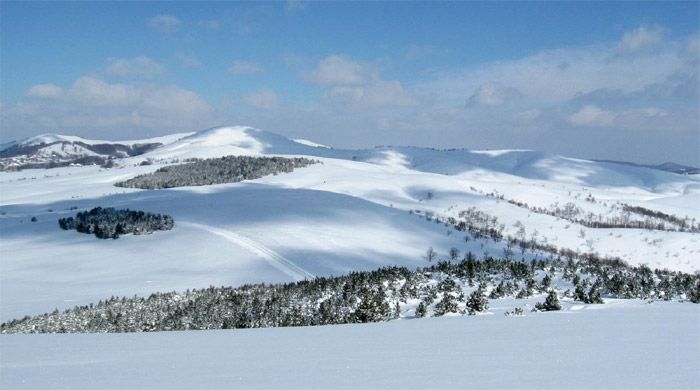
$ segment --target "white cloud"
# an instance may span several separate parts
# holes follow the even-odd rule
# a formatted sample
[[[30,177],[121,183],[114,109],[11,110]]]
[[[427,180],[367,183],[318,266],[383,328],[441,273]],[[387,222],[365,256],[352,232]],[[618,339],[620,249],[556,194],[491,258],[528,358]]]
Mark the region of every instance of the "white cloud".
[[[503,86],[497,83],[488,82],[479,86],[467,101],[467,107],[482,106],[497,106],[516,99],[521,96],[521,93],[515,88]]]
[[[42,98],[56,98],[60,96],[63,92],[62,88],[50,83],[44,84],[35,85],[29,88],[24,94],[29,97]]]
[[[176,57],[183,67],[190,68],[195,68],[201,66],[201,63],[197,56],[193,54],[188,54],[178,53],[177,52]]]
[[[278,95],[274,91],[267,89],[263,89],[250,94],[243,97],[243,101],[250,106],[255,108],[264,109],[269,109],[277,107],[279,100]]]
[[[569,123],[578,126],[608,126],[613,123],[617,116],[614,112],[602,110],[601,108],[592,105],[588,105],[583,107],[575,113],[571,114],[568,118]]]
[[[341,86],[333,87],[329,92],[329,96],[335,99],[346,106],[350,105],[355,106],[374,108],[390,106],[413,106],[418,104],[418,101],[408,93],[398,81],[373,80],[375,81],[363,86]]]
[[[688,38],[684,46],[684,54],[694,62],[700,62],[700,34],[695,34]]]
[[[160,14],[153,17],[148,20],[148,26],[161,32],[165,33],[169,33],[177,31],[181,27],[182,23],[178,18],[173,16],[164,14]]]
[[[654,46],[660,43],[664,40],[667,31],[658,26],[650,27],[643,26],[628,32],[623,35],[622,39],[618,45],[618,51],[625,53],[632,53],[637,52],[648,47]]]
[[[539,109],[529,109],[531,110],[526,110],[515,114],[514,119],[519,122],[529,123],[534,121],[540,117],[542,113],[543,112]]]
[[[105,70],[105,73],[111,76],[128,77],[150,77],[163,74],[165,73],[165,67],[159,63],[148,57],[144,56],[139,56],[132,59],[108,58],[108,64]]]
[[[306,2],[302,0],[287,0],[286,3],[286,8],[287,12],[291,12],[299,10],[306,8]]]
[[[74,131],[84,131],[95,134],[109,130],[112,134],[131,131],[129,137],[140,136],[139,130],[150,129],[167,132],[193,128],[202,128],[210,124],[212,109],[207,102],[194,92],[174,85],[159,85],[144,83],[133,84],[111,83],[93,76],[85,76],[78,79],[62,93],[50,99],[36,99],[29,102],[20,101],[2,109],[2,124],[15,133],[22,132],[29,134],[44,131],[57,131],[63,129]]]
[[[411,106],[419,103],[397,80],[383,80],[377,67],[370,64],[354,61],[341,55],[331,55],[321,60],[312,71],[304,73],[303,77],[308,81],[325,88],[326,103],[335,105],[335,108],[352,109],[369,109],[394,106],[394,107]]]
[[[339,85],[360,84],[364,82],[368,79],[368,71],[369,67],[367,65],[352,61],[341,55],[331,55],[320,61],[315,69],[305,75],[306,79],[314,83],[327,86],[332,85]]]
[[[641,108],[633,111],[637,112],[641,115],[648,118],[661,117],[667,116],[669,114],[667,110],[662,109],[655,107],[644,107],[646,108]]]
[[[68,92],[73,101],[78,102],[86,106],[105,107],[117,107],[130,105],[137,100],[137,93],[133,87],[125,84],[111,84],[97,78],[89,76],[85,76],[75,81],[72,85]]]
[[[241,60],[235,60],[229,68],[229,73],[234,75],[262,73],[265,70],[258,64],[252,62]]]
[[[151,85],[140,88],[138,104],[134,108],[133,113],[143,118],[147,118],[157,123],[159,116],[170,116],[174,118],[196,118],[209,112],[211,109],[204,99],[192,91],[174,85],[160,86]]]
[[[462,105],[466,95],[472,94],[484,84],[496,81],[501,85],[516,89],[524,96],[531,107],[565,104],[577,96],[601,89],[616,90],[625,93],[643,90],[646,86],[656,83],[662,83],[671,75],[683,68],[690,72],[697,73],[697,68],[692,68],[686,65],[686,60],[680,57],[676,46],[672,44],[659,45],[658,49],[643,56],[617,56],[617,42],[604,45],[548,50],[515,60],[492,62],[460,70],[447,71],[437,74],[435,78],[416,85],[416,89],[423,94],[433,94],[436,98],[436,103],[443,105]]]

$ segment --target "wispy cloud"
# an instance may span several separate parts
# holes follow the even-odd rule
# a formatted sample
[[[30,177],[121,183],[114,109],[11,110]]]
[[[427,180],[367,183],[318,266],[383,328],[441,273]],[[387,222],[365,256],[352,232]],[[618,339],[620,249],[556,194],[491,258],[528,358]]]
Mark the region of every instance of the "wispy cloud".
[[[59,87],[54,84],[49,83],[47,84],[43,84],[35,85],[31,87],[25,92],[25,96],[39,98],[56,98],[61,96],[63,92],[62,88]]]
[[[243,101],[248,105],[254,108],[263,109],[271,109],[277,107],[279,100],[278,95],[273,91],[269,89],[262,89],[250,94],[243,97]]]
[[[94,133],[105,131],[113,132],[117,129],[124,132],[132,132],[124,135],[130,137],[139,135],[139,129],[167,130],[172,131],[199,127],[209,122],[213,109],[204,99],[194,92],[172,84],[164,85],[145,83],[111,83],[95,76],[82,76],[65,88],[51,84],[37,85],[27,91],[28,101],[22,101],[2,109],[2,123],[15,131],[26,131],[32,129],[69,129],[73,131],[88,131]]]
[[[521,93],[516,88],[504,86],[493,82],[488,82],[479,86],[473,94],[469,98],[467,101],[467,107],[482,106],[498,106],[514,100],[520,97]]]
[[[305,74],[306,79],[314,83],[321,85],[337,85],[360,84],[364,82],[369,78],[370,68],[368,65],[353,61],[341,55],[331,55],[321,60],[318,64],[315,69]]]
[[[164,33],[171,33],[177,31],[181,27],[182,23],[177,17],[170,15],[165,14],[161,14],[153,17],[148,20],[148,26],[154,29]]]
[[[286,7],[285,7],[287,12],[292,12],[300,10],[305,9],[307,4],[305,1],[301,0],[287,0],[286,3]]]
[[[325,95],[329,99],[329,103],[346,108],[374,108],[390,106],[411,106],[418,103],[398,80],[383,80],[377,67],[371,64],[355,61],[345,56],[339,55],[331,55],[321,60],[313,70],[303,73],[303,77],[308,81],[327,89]]]
[[[242,60],[234,60],[229,68],[229,73],[235,75],[252,74],[264,72],[264,68],[260,65],[256,63],[248,61]]]
[[[618,51],[625,53],[634,53],[649,47],[655,46],[663,41],[667,33],[667,31],[659,26],[650,27],[642,26],[641,27],[625,33],[622,38],[622,39],[618,45]]]
[[[572,114],[568,118],[568,120],[571,124],[579,126],[608,126],[612,124],[616,117],[616,114],[612,112],[604,110],[596,106],[588,105],[583,107],[578,111]]]
[[[176,53],[176,57],[177,59],[183,67],[190,68],[195,68],[201,66],[201,62],[198,58],[198,57],[193,54]]]
[[[151,58],[144,56],[139,56],[132,59],[112,58],[107,59],[108,64],[105,69],[105,73],[110,76],[129,77],[149,77],[165,74],[165,67]]]

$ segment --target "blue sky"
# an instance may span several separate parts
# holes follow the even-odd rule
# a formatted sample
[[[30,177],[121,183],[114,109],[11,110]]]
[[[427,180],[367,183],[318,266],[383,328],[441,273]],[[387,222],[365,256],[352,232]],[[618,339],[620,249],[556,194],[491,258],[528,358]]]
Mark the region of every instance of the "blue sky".
[[[644,162],[676,161],[700,165],[698,2],[542,3],[412,2],[291,2],[152,2],[4,2],[0,3],[1,31],[0,142],[46,132],[78,134],[86,137],[120,139],[146,137],[225,124],[248,124],[293,137],[302,137],[340,147],[361,147],[386,144],[479,148],[531,148],[580,157],[622,159]]]

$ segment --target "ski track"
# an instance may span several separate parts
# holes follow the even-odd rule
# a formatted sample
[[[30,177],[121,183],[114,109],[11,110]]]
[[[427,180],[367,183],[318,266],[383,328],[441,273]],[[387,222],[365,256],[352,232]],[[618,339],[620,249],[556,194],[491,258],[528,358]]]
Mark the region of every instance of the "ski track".
[[[221,237],[232,243],[242,247],[252,253],[257,255],[265,260],[276,269],[293,278],[295,281],[307,279],[314,279],[315,275],[311,274],[283,256],[259,242],[229,230],[221,229],[193,222],[178,222],[179,225],[199,229]]]

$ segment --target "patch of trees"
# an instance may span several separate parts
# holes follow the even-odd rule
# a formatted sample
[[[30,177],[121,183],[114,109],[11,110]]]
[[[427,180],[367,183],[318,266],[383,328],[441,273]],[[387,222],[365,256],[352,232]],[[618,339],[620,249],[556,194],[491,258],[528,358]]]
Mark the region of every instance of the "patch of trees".
[[[488,310],[490,300],[506,297],[525,298],[532,296],[545,299],[535,307],[540,310],[561,310],[560,298],[602,304],[602,297],[658,299],[686,299],[696,303],[700,302],[700,276],[668,271],[650,270],[647,266],[631,267],[624,264],[587,260],[565,262],[559,259],[537,260],[528,263],[514,260],[488,257],[479,261],[469,252],[459,263],[441,261],[429,267],[412,271],[402,267],[389,267],[367,272],[356,272],[336,277],[323,277],[286,284],[252,284],[239,287],[212,287],[181,292],[154,293],[147,297],[119,298],[113,297],[97,303],[10,321],[0,325],[0,333],[127,332],[323,325],[385,321],[403,317],[420,317],[471,314],[475,315]],[[523,313],[522,308],[516,308],[518,315]]]
[[[265,176],[291,172],[296,168],[306,167],[319,161],[303,158],[263,157],[237,156],[226,156],[226,157],[207,159],[190,159],[187,163],[163,167],[152,173],[142,175],[114,184],[121,187],[148,189],[157,189],[187,186],[197,186],[240,182],[244,180],[258,179]]]
[[[548,207],[532,206],[527,203],[511,199],[506,199],[501,195],[496,197],[518,207],[524,208],[535,213],[547,215],[567,220],[574,223],[591,228],[625,228],[683,232],[700,233],[700,223],[688,217],[681,218],[676,216],[638,206],[631,206],[627,204],[618,204],[612,205],[609,211],[604,215],[587,212],[572,202],[568,202],[562,206],[555,204]],[[592,203],[597,201],[589,194],[586,200]],[[487,196],[495,196],[488,193]]]
[[[547,242],[545,238],[540,241],[535,233],[529,238],[525,235],[524,226],[518,221],[519,229],[515,237],[503,233],[505,225],[498,223],[497,217],[472,207],[459,212],[459,218],[450,217],[444,218],[430,211],[410,210],[410,214],[424,216],[427,221],[432,221],[449,226],[460,232],[466,231],[470,233],[464,239],[488,239],[497,242],[505,240],[504,257],[512,259],[514,255],[513,248],[518,247],[523,255],[528,250],[541,252],[565,258],[607,262],[624,264],[623,260],[618,257],[601,256],[597,253],[576,251],[568,248],[560,248]],[[429,250],[426,255],[428,259]]]
[[[84,166],[91,165],[99,165],[106,168],[113,166],[113,160],[100,156],[85,156],[67,160],[62,160],[42,162],[29,162],[16,165],[11,165],[5,166],[0,163],[0,171],[4,170],[7,171],[18,171],[26,169],[48,169],[78,165]]]
[[[691,232],[700,233],[700,223],[694,223],[694,220],[687,217],[681,218],[675,215],[668,214],[658,211],[639,206],[633,206],[626,204],[622,205],[624,211],[634,213],[652,218],[663,221],[674,226],[674,229],[667,229],[663,223],[657,223],[657,230],[674,230],[686,232]]]
[[[148,234],[160,230],[169,230],[173,228],[174,224],[173,218],[167,215],[126,209],[118,210],[111,208],[96,207],[91,210],[80,212],[74,217],[60,218],[58,222],[60,227],[65,230],[75,230],[82,233],[93,234],[98,238],[105,239],[115,239],[124,234],[133,234],[137,235]]]

